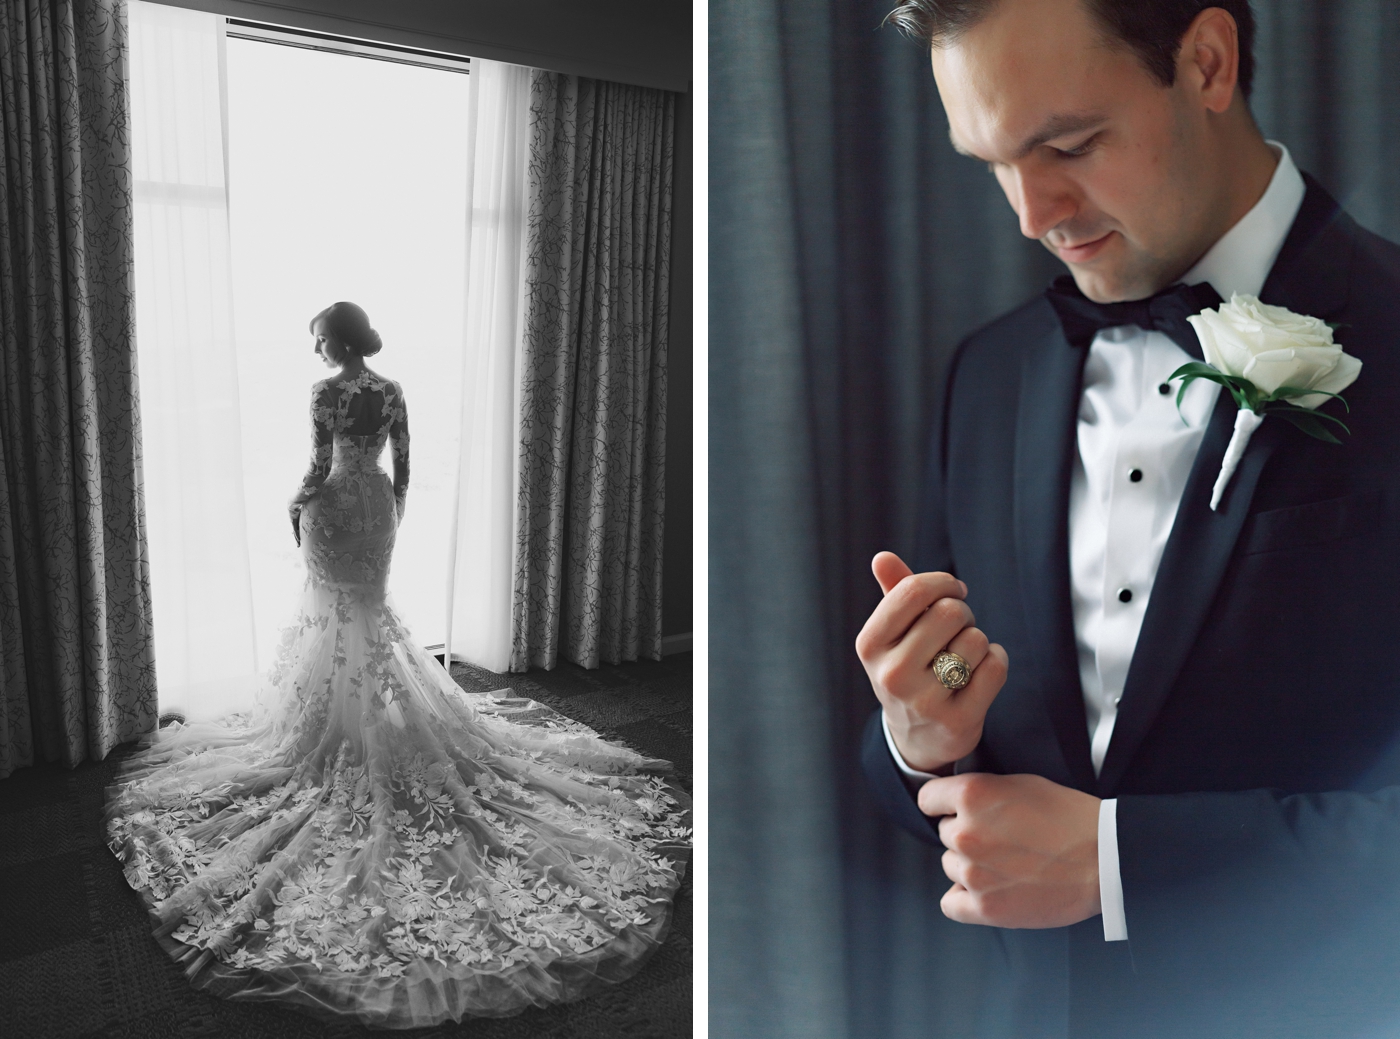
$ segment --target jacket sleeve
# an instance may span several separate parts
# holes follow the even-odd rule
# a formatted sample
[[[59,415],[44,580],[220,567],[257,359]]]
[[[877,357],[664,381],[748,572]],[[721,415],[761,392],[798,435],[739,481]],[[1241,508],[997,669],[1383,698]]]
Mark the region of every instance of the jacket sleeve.
[[[949,538],[945,500],[947,425],[958,368],[966,345],[965,340],[951,358],[943,375],[940,392],[936,397],[936,409],[930,424],[931,433],[927,441],[923,480],[920,490],[914,551],[908,562],[915,573],[939,571],[956,573],[956,566]]]
[[[890,754],[881,723],[881,711],[877,708],[868,718],[862,741],[862,765],[870,791],[881,810],[896,824],[920,840],[938,847],[942,847],[937,828],[937,820],[924,815],[917,806],[916,796]]]

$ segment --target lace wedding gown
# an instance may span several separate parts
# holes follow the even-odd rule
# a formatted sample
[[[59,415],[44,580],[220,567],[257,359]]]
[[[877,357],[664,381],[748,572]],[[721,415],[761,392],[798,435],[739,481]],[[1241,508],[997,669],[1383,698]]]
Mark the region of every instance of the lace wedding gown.
[[[126,762],[106,808],[107,841],[156,920],[156,936],[200,986],[227,998],[287,1001],[322,1016],[351,1017],[377,1027],[404,1028],[472,1015],[501,1016],[531,1005],[571,1000],[631,974],[664,937],[689,846],[684,798],[657,775],[667,764],[646,758],[535,702],[498,693],[468,694],[404,631],[385,590],[407,471],[407,420],[400,386],[367,371],[354,379],[319,383],[313,395],[314,455],[302,492],[301,541],[308,577],[296,621],[285,630],[255,711],[208,724],[170,725]],[[389,440],[404,481],[397,492],[378,460]]]

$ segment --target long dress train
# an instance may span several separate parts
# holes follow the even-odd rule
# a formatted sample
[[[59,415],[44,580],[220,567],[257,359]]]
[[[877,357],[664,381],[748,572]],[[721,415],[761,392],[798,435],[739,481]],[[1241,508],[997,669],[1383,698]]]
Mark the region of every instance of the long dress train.
[[[325,380],[313,390],[314,459],[302,491],[301,538],[308,574],[296,621],[285,630],[255,711],[211,723],[167,726],[126,762],[107,798],[107,841],[154,917],[156,936],[200,986],[229,999],[283,1000],[322,1016],[354,1018],[373,1026],[400,1029],[574,999],[632,974],[663,939],[688,854],[687,797],[663,781],[667,763],[646,758],[535,702],[498,693],[468,694],[406,633],[385,590],[404,487],[396,488],[378,461],[388,441],[407,476],[407,419],[400,386],[367,371],[348,381]]]

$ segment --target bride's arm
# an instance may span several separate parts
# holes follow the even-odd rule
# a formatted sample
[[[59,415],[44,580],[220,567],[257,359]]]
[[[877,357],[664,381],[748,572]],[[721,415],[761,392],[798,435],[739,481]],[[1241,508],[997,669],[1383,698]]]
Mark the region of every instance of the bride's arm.
[[[402,521],[405,510],[410,468],[409,459],[409,435],[406,404],[401,388],[396,384],[397,396],[392,405],[392,416],[390,428],[390,435],[393,451],[393,479],[397,518]]]
[[[334,412],[333,392],[329,384],[321,383],[313,387],[311,409],[313,436],[312,452],[309,466],[301,484],[289,503],[289,508],[295,536],[300,544],[299,517],[303,505],[318,493],[329,472],[333,453],[333,437],[332,420]]]

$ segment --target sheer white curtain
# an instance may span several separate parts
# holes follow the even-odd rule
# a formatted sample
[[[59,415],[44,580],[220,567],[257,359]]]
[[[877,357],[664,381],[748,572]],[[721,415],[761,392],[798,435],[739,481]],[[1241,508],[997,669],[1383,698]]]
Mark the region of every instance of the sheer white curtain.
[[[136,184],[137,318],[160,707],[200,719],[250,706],[258,675],[255,591],[270,580],[250,563],[249,534],[265,542],[272,532],[248,528],[247,496],[257,497],[265,461],[254,449],[245,471],[246,433],[260,429],[261,401],[240,401],[234,333],[228,191],[228,85],[223,18],[134,0],[130,6],[134,154]],[[445,638],[447,652],[498,672],[508,669],[517,428],[517,356],[522,324],[530,69],[475,59],[456,126],[466,135],[464,325],[461,349],[461,410],[447,419],[461,429],[446,542],[398,547],[395,567],[432,565],[446,571]],[[410,510],[427,502],[429,468],[416,467]],[[424,412],[415,432],[426,436],[432,416]],[[410,405],[428,395],[409,391]],[[282,617],[259,617],[264,626]]]
[[[517,358],[522,326],[530,69],[473,58],[465,123],[468,135],[466,247],[467,256],[460,450],[454,520],[449,529],[446,652],[493,671],[504,672],[509,666],[517,427]]]
[[[225,22],[219,16],[133,0],[129,6],[138,354],[159,709],[201,719],[250,705],[258,670],[243,497],[238,380],[233,335],[226,153]]]

